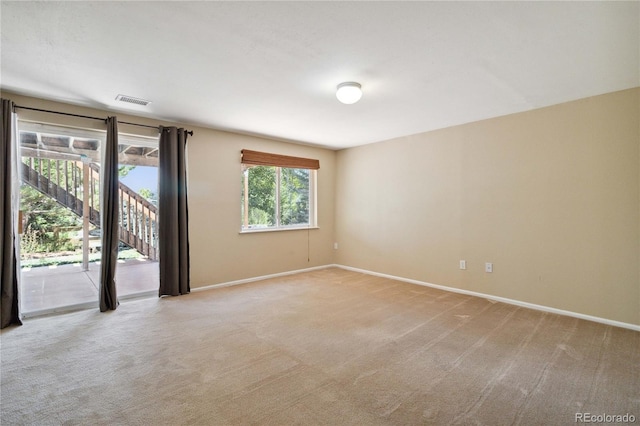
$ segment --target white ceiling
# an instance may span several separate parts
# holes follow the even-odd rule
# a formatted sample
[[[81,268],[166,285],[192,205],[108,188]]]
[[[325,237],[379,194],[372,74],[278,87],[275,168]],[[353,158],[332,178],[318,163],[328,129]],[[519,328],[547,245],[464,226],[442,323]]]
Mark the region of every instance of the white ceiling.
[[[13,2],[1,1],[1,88],[12,92],[171,121],[260,135],[339,149],[437,129],[633,87],[640,86],[640,2],[208,2]],[[364,94],[359,104],[343,105],[335,99],[335,87],[344,80],[361,82]],[[147,108],[116,102],[119,93],[153,101]]]

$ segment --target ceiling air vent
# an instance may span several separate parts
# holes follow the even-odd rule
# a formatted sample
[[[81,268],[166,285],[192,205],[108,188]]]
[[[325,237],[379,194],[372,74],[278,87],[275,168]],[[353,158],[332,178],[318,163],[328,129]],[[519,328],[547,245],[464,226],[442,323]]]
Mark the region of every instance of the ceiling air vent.
[[[151,101],[146,100],[129,96],[119,94],[115,99],[118,101],[135,104],[138,105],[145,106],[151,103]]]

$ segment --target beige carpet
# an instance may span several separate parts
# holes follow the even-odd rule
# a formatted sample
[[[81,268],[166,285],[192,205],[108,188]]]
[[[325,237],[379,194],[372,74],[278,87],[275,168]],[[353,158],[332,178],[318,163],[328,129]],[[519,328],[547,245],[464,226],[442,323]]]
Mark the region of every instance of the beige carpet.
[[[440,424],[575,424],[576,413],[617,415],[632,414],[640,424],[640,333],[623,329],[337,269],[328,269],[254,283],[200,292],[180,297],[125,302],[116,311],[106,314],[93,310],[27,320],[24,326],[2,330],[1,339],[1,425],[116,424],[128,425],[231,424],[315,425]]]

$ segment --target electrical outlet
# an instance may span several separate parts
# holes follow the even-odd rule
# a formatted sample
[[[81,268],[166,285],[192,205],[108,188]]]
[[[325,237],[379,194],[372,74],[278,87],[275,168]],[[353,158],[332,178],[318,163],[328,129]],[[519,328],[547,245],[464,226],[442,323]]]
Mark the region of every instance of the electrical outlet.
[[[488,262],[486,263],[485,264],[485,272],[490,273],[494,272],[493,271],[493,264]]]
[[[466,261],[464,260],[460,260],[459,265],[459,269],[464,270],[466,269]]]
[[[338,248],[338,243],[336,242],[334,242],[334,247],[333,245],[334,250],[337,250]]]

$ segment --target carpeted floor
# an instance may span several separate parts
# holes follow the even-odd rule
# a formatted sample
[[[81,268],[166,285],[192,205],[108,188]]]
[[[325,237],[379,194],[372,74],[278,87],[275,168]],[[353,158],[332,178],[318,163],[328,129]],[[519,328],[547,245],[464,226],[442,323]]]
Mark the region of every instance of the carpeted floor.
[[[132,301],[107,314],[93,310],[27,320],[24,325],[1,331],[1,425],[115,424],[128,425],[322,424],[331,425],[433,424],[540,425],[575,424],[576,413],[631,415],[640,423],[640,332],[623,329],[338,269],[326,269],[238,286],[203,291],[180,297]]]

